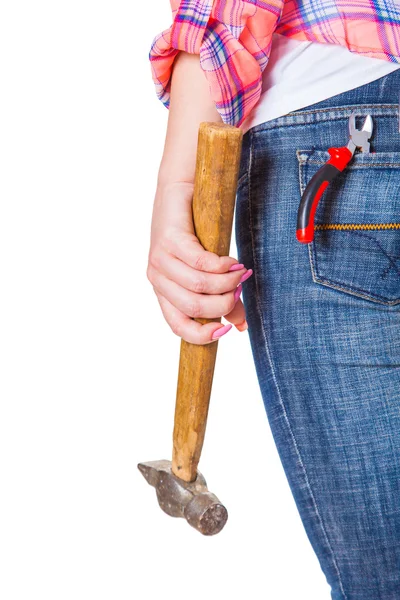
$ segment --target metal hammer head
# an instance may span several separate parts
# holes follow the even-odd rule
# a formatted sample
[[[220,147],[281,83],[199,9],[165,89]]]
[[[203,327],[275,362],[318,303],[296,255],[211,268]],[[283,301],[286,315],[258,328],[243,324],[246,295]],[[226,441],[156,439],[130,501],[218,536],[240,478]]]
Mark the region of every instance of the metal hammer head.
[[[208,491],[204,477],[198,471],[195,482],[186,482],[173,474],[171,461],[165,460],[161,460],[137,464],[139,469],[149,484],[155,487],[159,504],[163,511],[172,516],[185,518],[188,523],[204,535],[214,535],[223,529],[228,517],[227,510],[220,502],[216,496]]]

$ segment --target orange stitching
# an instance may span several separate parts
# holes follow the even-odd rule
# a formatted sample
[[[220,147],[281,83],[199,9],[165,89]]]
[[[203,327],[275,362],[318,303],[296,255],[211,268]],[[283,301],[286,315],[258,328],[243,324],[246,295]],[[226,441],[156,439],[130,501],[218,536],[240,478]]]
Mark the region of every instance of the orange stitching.
[[[315,225],[314,230],[338,230],[342,231],[347,230],[379,230],[400,229],[400,223],[391,223],[369,224],[356,224],[352,223],[342,224],[319,224]]]

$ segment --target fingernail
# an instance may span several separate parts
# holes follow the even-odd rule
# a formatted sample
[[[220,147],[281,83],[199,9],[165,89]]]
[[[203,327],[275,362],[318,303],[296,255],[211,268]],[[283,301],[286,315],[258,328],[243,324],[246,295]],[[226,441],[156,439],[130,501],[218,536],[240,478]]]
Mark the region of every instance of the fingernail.
[[[237,302],[242,291],[242,286],[243,285],[239,284],[236,289],[234,295],[235,304]]]
[[[228,270],[228,274],[229,272],[230,271],[239,271],[244,268],[244,264],[243,266],[242,263],[238,263],[234,265],[232,265]]]
[[[241,332],[242,332],[248,329],[248,324],[246,318],[242,323],[238,324],[235,325],[237,329]]]
[[[241,269],[244,268],[244,264],[238,263],[233,265],[229,268],[228,272],[232,271],[236,271]]]
[[[228,324],[220,328],[213,333],[212,338],[213,339],[217,339],[219,338],[225,334],[232,328],[232,324]]]
[[[241,283],[242,283],[248,279],[253,273],[253,271],[254,270],[250,269],[241,277],[240,282]]]

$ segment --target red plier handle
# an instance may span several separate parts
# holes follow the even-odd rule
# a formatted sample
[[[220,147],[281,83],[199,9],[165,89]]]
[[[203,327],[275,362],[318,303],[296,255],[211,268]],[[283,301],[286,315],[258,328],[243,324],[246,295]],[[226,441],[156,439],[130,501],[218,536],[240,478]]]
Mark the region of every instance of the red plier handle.
[[[322,194],[332,180],[346,167],[353,155],[349,148],[345,146],[337,148],[333,147],[328,149],[331,158],[315,173],[309,182],[302,196],[298,211],[296,236],[298,241],[305,244],[313,241],[314,237],[314,218],[317,206]]]

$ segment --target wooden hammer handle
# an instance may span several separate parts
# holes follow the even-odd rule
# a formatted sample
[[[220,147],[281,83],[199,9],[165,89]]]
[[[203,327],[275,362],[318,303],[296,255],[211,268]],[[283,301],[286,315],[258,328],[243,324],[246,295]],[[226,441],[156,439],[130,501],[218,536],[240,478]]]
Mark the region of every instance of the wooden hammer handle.
[[[202,122],[199,127],[193,202],[193,218],[195,233],[205,250],[213,252],[221,256],[229,255],[243,132],[238,128],[225,124]],[[174,424],[172,470],[175,475],[188,482],[195,480],[205,433],[218,341],[203,345],[191,344],[182,339],[181,345]],[[222,322],[221,317],[210,319],[196,319],[199,323]]]

